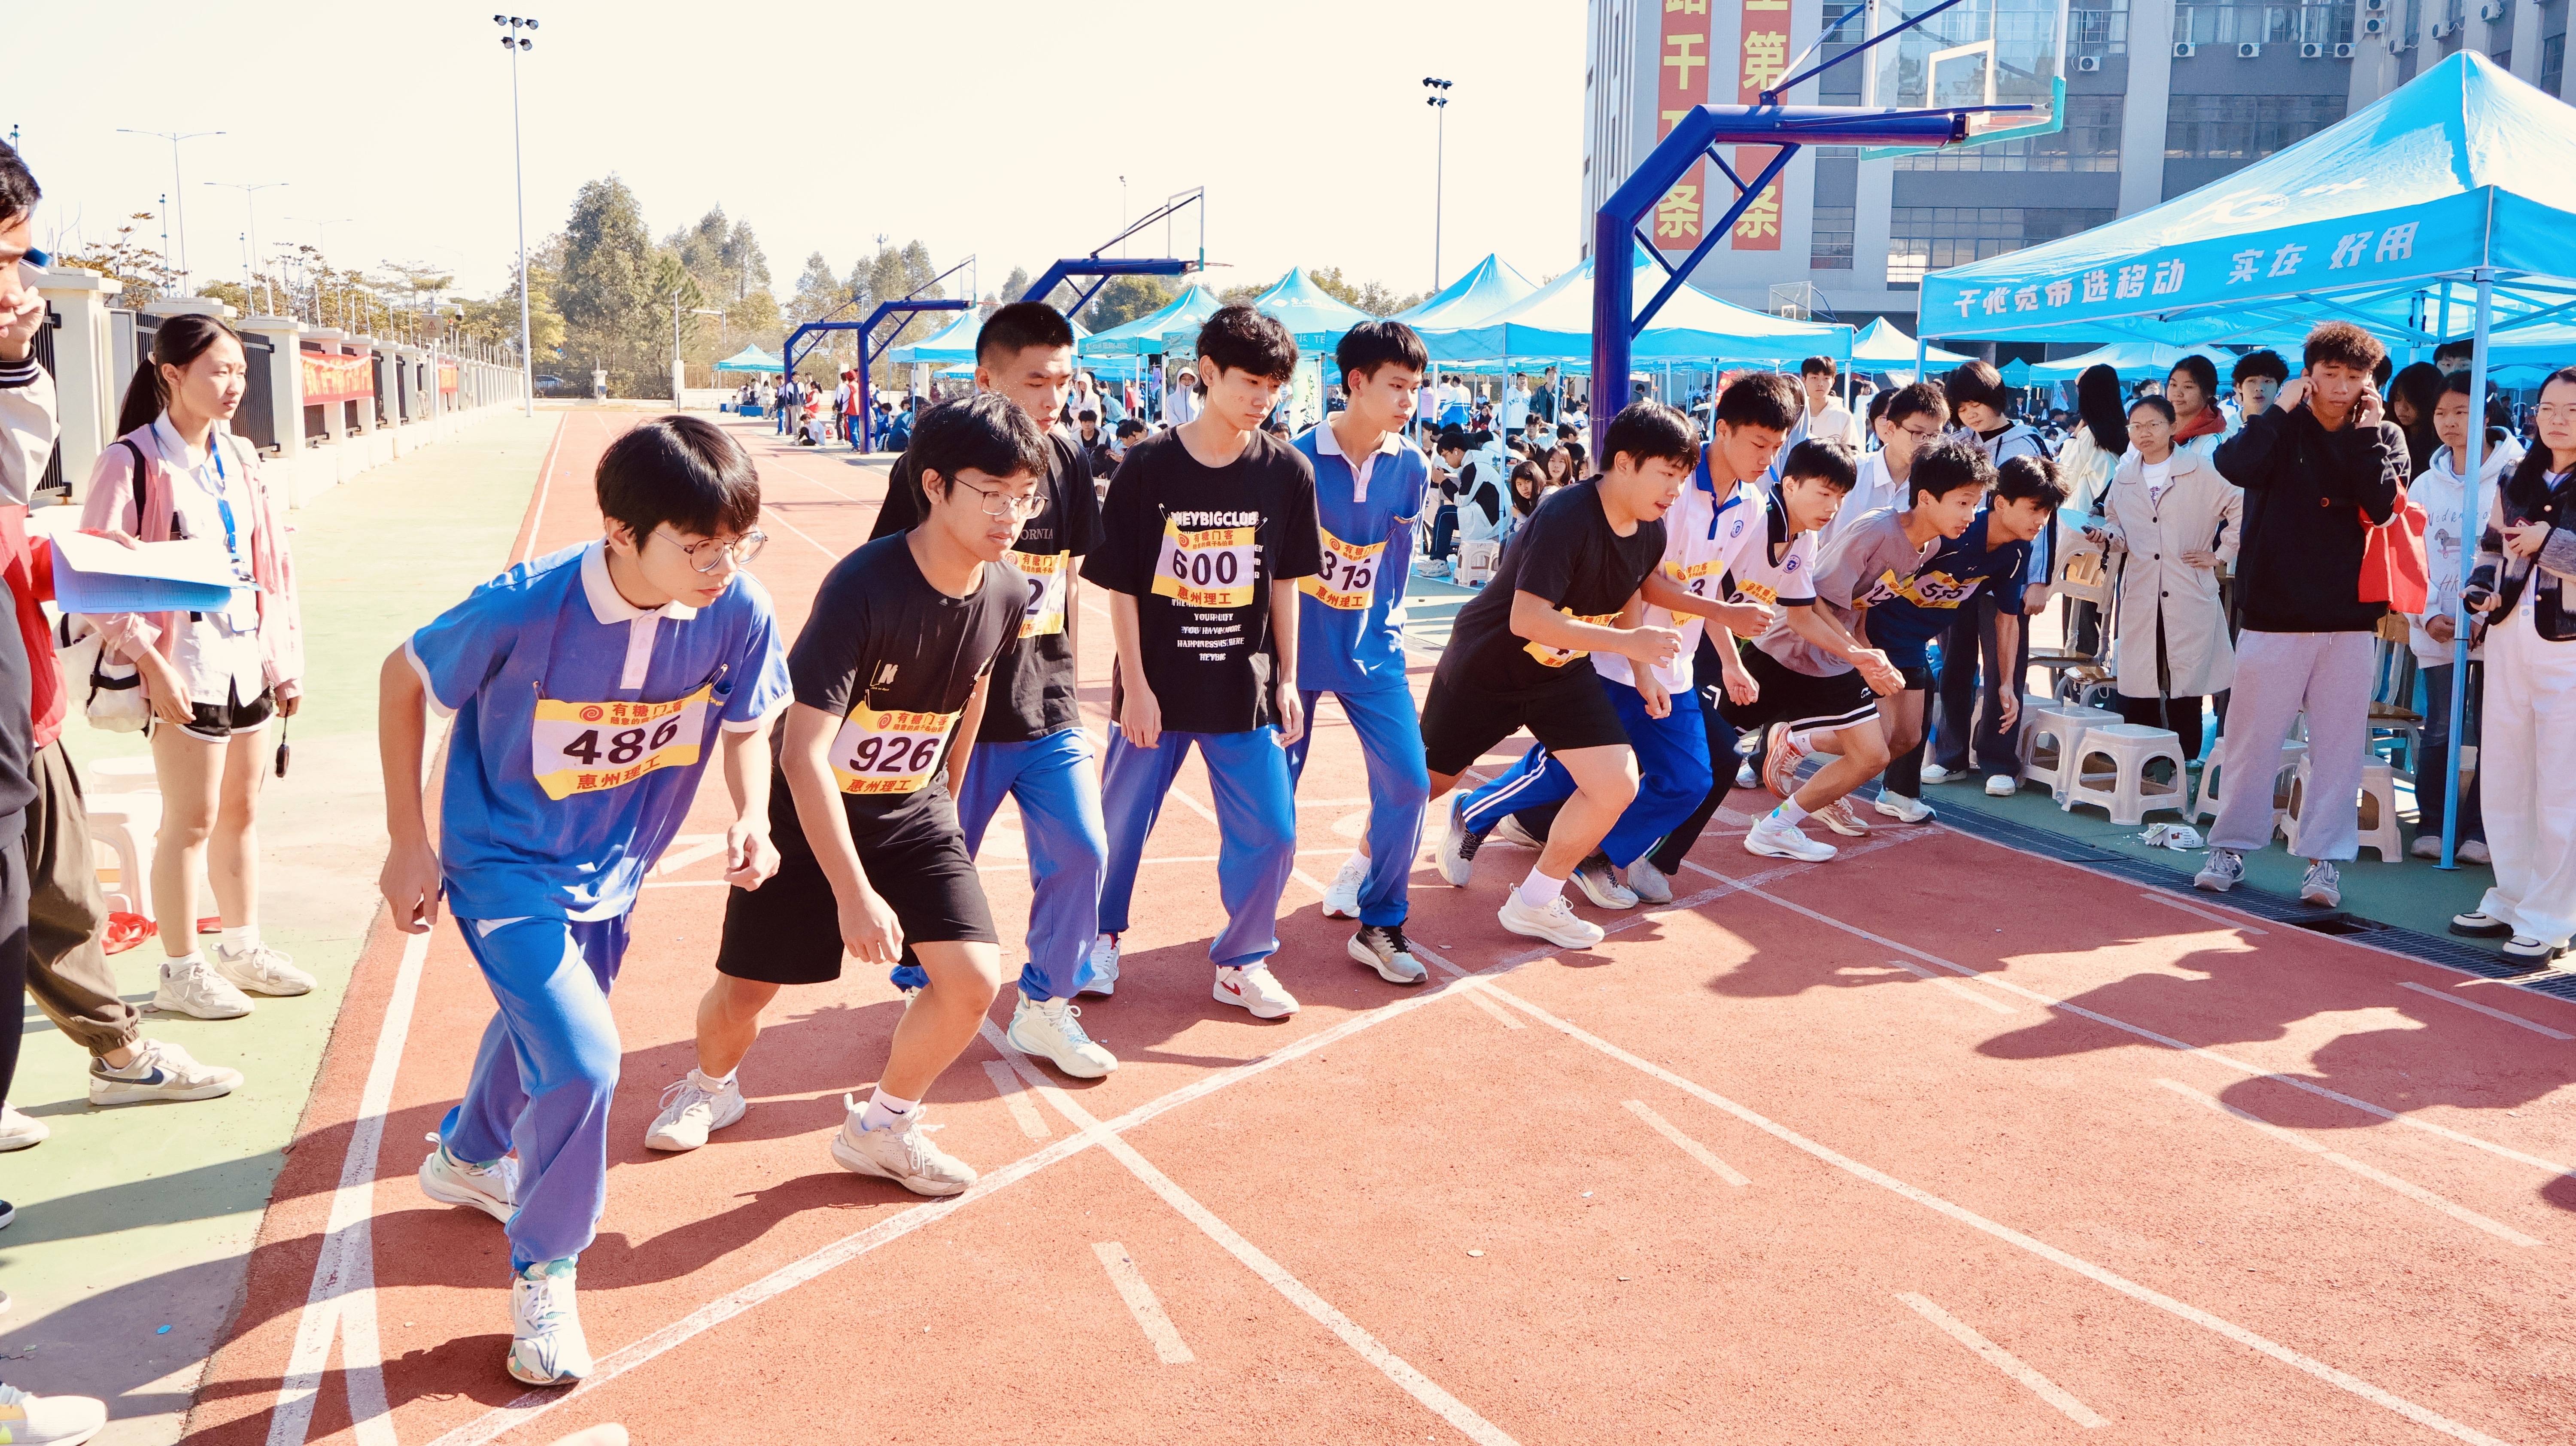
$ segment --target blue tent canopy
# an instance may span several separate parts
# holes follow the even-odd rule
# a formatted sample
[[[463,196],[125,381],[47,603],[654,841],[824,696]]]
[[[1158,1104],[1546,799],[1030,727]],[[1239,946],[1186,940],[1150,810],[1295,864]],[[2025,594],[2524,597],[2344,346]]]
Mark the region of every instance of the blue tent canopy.
[[[1417,329],[1474,325],[1486,320],[1529,296],[1537,288],[1497,255],[1491,253],[1465,275],[1417,305],[1391,317]]]
[[[2197,354],[2211,359],[2223,384],[2236,360],[2234,354],[2212,347],[2179,347],[2147,342],[2127,342],[2108,345],[2074,356],[2030,366],[2028,375],[2036,382],[2074,381],[2094,365],[2109,365],[2124,379],[2152,378],[2162,381],[2186,355]]]
[[[975,343],[983,322],[983,316],[977,308],[970,308],[962,312],[936,334],[917,342],[895,347],[886,354],[888,361],[898,365],[922,364],[935,366],[972,365],[975,359]]]
[[[1349,329],[1377,318],[1334,297],[1315,284],[1302,268],[1292,268],[1277,283],[1250,303],[1254,309],[1279,321],[1290,331],[1301,351],[1329,351]]]
[[[1080,343],[1078,350],[1083,357],[1139,356],[1165,353],[1169,338],[1194,338],[1200,327],[1222,304],[1202,286],[1194,284],[1158,311],[1094,334]]]
[[[736,355],[714,364],[713,370],[717,372],[739,372],[780,374],[784,371],[781,358],[767,354],[754,344],[749,345]]]
[[[1854,365],[1864,370],[1883,370],[1889,367],[1914,368],[1918,359],[1918,341],[1881,316],[1859,332],[1853,343],[1851,358]],[[1967,362],[1969,357],[1937,347],[1928,347],[1921,356],[1922,364],[1955,366]]]
[[[1737,306],[1685,284],[1635,339],[1631,358],[1637,365],[1712,361],[1786,365],[1817,354],[1848,362],[1855,333],[1850,326],[1792,320]],[[1588,363],[1591,355],[1592,263],[1589,259],[1511,307],[1478,324],[1426,331],[1425,341],[1435,361],[1479,361],[1499,357],[1536,365]],[[1636,294],[1641,301],[1654,295],[1666,273],[1649,261],[1640,267]]]

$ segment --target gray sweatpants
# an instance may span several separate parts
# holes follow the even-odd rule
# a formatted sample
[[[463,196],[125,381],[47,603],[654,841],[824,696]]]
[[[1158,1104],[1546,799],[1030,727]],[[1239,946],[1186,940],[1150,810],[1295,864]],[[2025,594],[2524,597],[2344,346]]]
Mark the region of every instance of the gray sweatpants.
[[[2316,860],[2350,860],[2357,856],[2357,804],[2369,738],[2368,714],[2376,653],[2373,632],[2271,633],[2247,630],[2237,639],[2233,694],[2218,755],[2228,790],[2208,841],[2211,847],[2251,853],[2267,846],[2272,830],[2271,780],[2281,749],[2300,713],[2306,712],[2310,777],[2299,825],[2299,855]]]

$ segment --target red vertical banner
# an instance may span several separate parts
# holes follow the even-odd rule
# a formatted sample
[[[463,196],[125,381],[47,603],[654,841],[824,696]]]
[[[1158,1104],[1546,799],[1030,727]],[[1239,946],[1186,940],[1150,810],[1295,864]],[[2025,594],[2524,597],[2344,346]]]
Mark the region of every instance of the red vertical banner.
[[[1790,54],[1790,0],[1744,0],[1741,13],[1737,103],[1749,106],[1758,104],[1762,92],[1784,77]],[[1737,219],[1730,241],[1733,250],[1780,250],[1785,187],[1783,179],[1774,179]],[[1735,153],[1738,172],[1748,181],[1773,160],[1777,147],[1737,147]]]
[[[1683,116],[1706,100],[1709,93],[1710,35],[1708,0],[1663,0],[1658,76],[1657,141],[1663,139]],[[1707,200],[1705,161],[1690,167],[1656,204],[1652,232],[1657,248],[1687,252],[1696,248],[1702,237],[1703,210]],[[1598,265],[1612,264],[1612,258],[1598,258]]]

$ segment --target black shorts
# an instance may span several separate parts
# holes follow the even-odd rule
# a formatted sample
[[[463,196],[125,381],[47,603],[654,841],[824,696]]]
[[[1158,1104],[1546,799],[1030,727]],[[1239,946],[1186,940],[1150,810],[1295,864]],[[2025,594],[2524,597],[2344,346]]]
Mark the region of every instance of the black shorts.
[[[1757,647],[1744,649],[1745,667],[1759,688],[1757,700],[1749,706],[1727,701],[1721,710],[1726,720],[1740,731],[1757,734],[1772,723],[1785,723],[1797,730],[1821,729],[1828,732],[1876,717],[1877,697],[1856,670],[1820,677],[1793,670]]]
[[[854,845],[872,886],[894,909],[906,943],[962,942],[999,942],[974,863],[965,846],[954,805],[943,788],[926,788],[913,805],[891,814],[848,808]],[[830,982],[840,977],[844,955],[835,892],[809,846],[784,779],[773,779],[770,811],[773,841],[782,858],[778,872],[755,890],[729,889],[717,969],[726,976],[783,985]]]
[[[1557,753],[1590,747],[1629,746],[1624,727],[1587,658],[1567,666],[1565,681],[1552,691],[1535,697],[1501,698],[1458,685],[1436,673],[1423,707],[1421,722],[1428,772],[1441,775],[1464,774],[1488,750],[1525,727],[1540,744]]]
[[[237,683],[230,685],[228,701],[221,705],[192,703],[193,719],[185,725],[170,725],[156,715],[152,718],[152,727],[177,726],[185,734],[210,743],[225,743],[235,732],[251,732],[263,727],[275,711],[274,688],[263,688],[257,696],[245,704],[240,698]]]

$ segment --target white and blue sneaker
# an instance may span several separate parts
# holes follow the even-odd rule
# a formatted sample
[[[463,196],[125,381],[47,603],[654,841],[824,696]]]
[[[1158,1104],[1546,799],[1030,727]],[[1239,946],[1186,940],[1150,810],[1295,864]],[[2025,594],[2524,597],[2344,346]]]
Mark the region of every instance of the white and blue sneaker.
[[[1105,933],[1097,936],[1089,954],[1084,971],[1084,980],[1077,989],[1077,996],[1110,997],[1114,994],[1120,971],[1121,934]]]
[[[1325,917],[1335,919],[1356,919],[1359,914],[1359,895],[1367,880],[1370,865],[1366,859],[1353,858],[1345,861],[1322,899],[1321,910]]]
[[[1087,1079],[1105,1077],[1119,1066],[1114,1054],[1090,1038],[1080,1021],[1081,1008],[1065,1000],[1028,998],[1024,995],[1019,999],[1006,1035],[1011,1046],[1032,1057],[1045,1059],[1069,1076]]]
[[[1347,952],[1354,961],[1374,969],[1387,981],[1400,984],[1419,984],[1427,978],[1427,971],[1414,955],[1400,925],[1383,926],[1363,924],[1347,945]]]
[[[94,1106],[113,1106],[154,1100],[197,1101],[227,1095],[244,1081],[240,1071],[197,1063],[183,1048],[165,1041],[143,1038],[135,1041],[136,1057],[123,1068],[113,1068],[93,1057],[89,1070],[89,1102]]]
[[[438,1203],[477,1208],[507,1226],[516,1209],[517,1162],[509,1157],[484,1165],[469,1164],[452,1156],[434,1132],[425,1138],[437,1145],[421,1166],[417,1176],[423,1193]]]
[[[533,1264],[513,1277],[512,1302],[513,1339],[508,1355],[509,1374],[524,1383],[541,1386],[572,1383],[590,1374],[595,1367],[579,1319],[574,1293],[576,1270],[574,1260],[567,1258]]]

